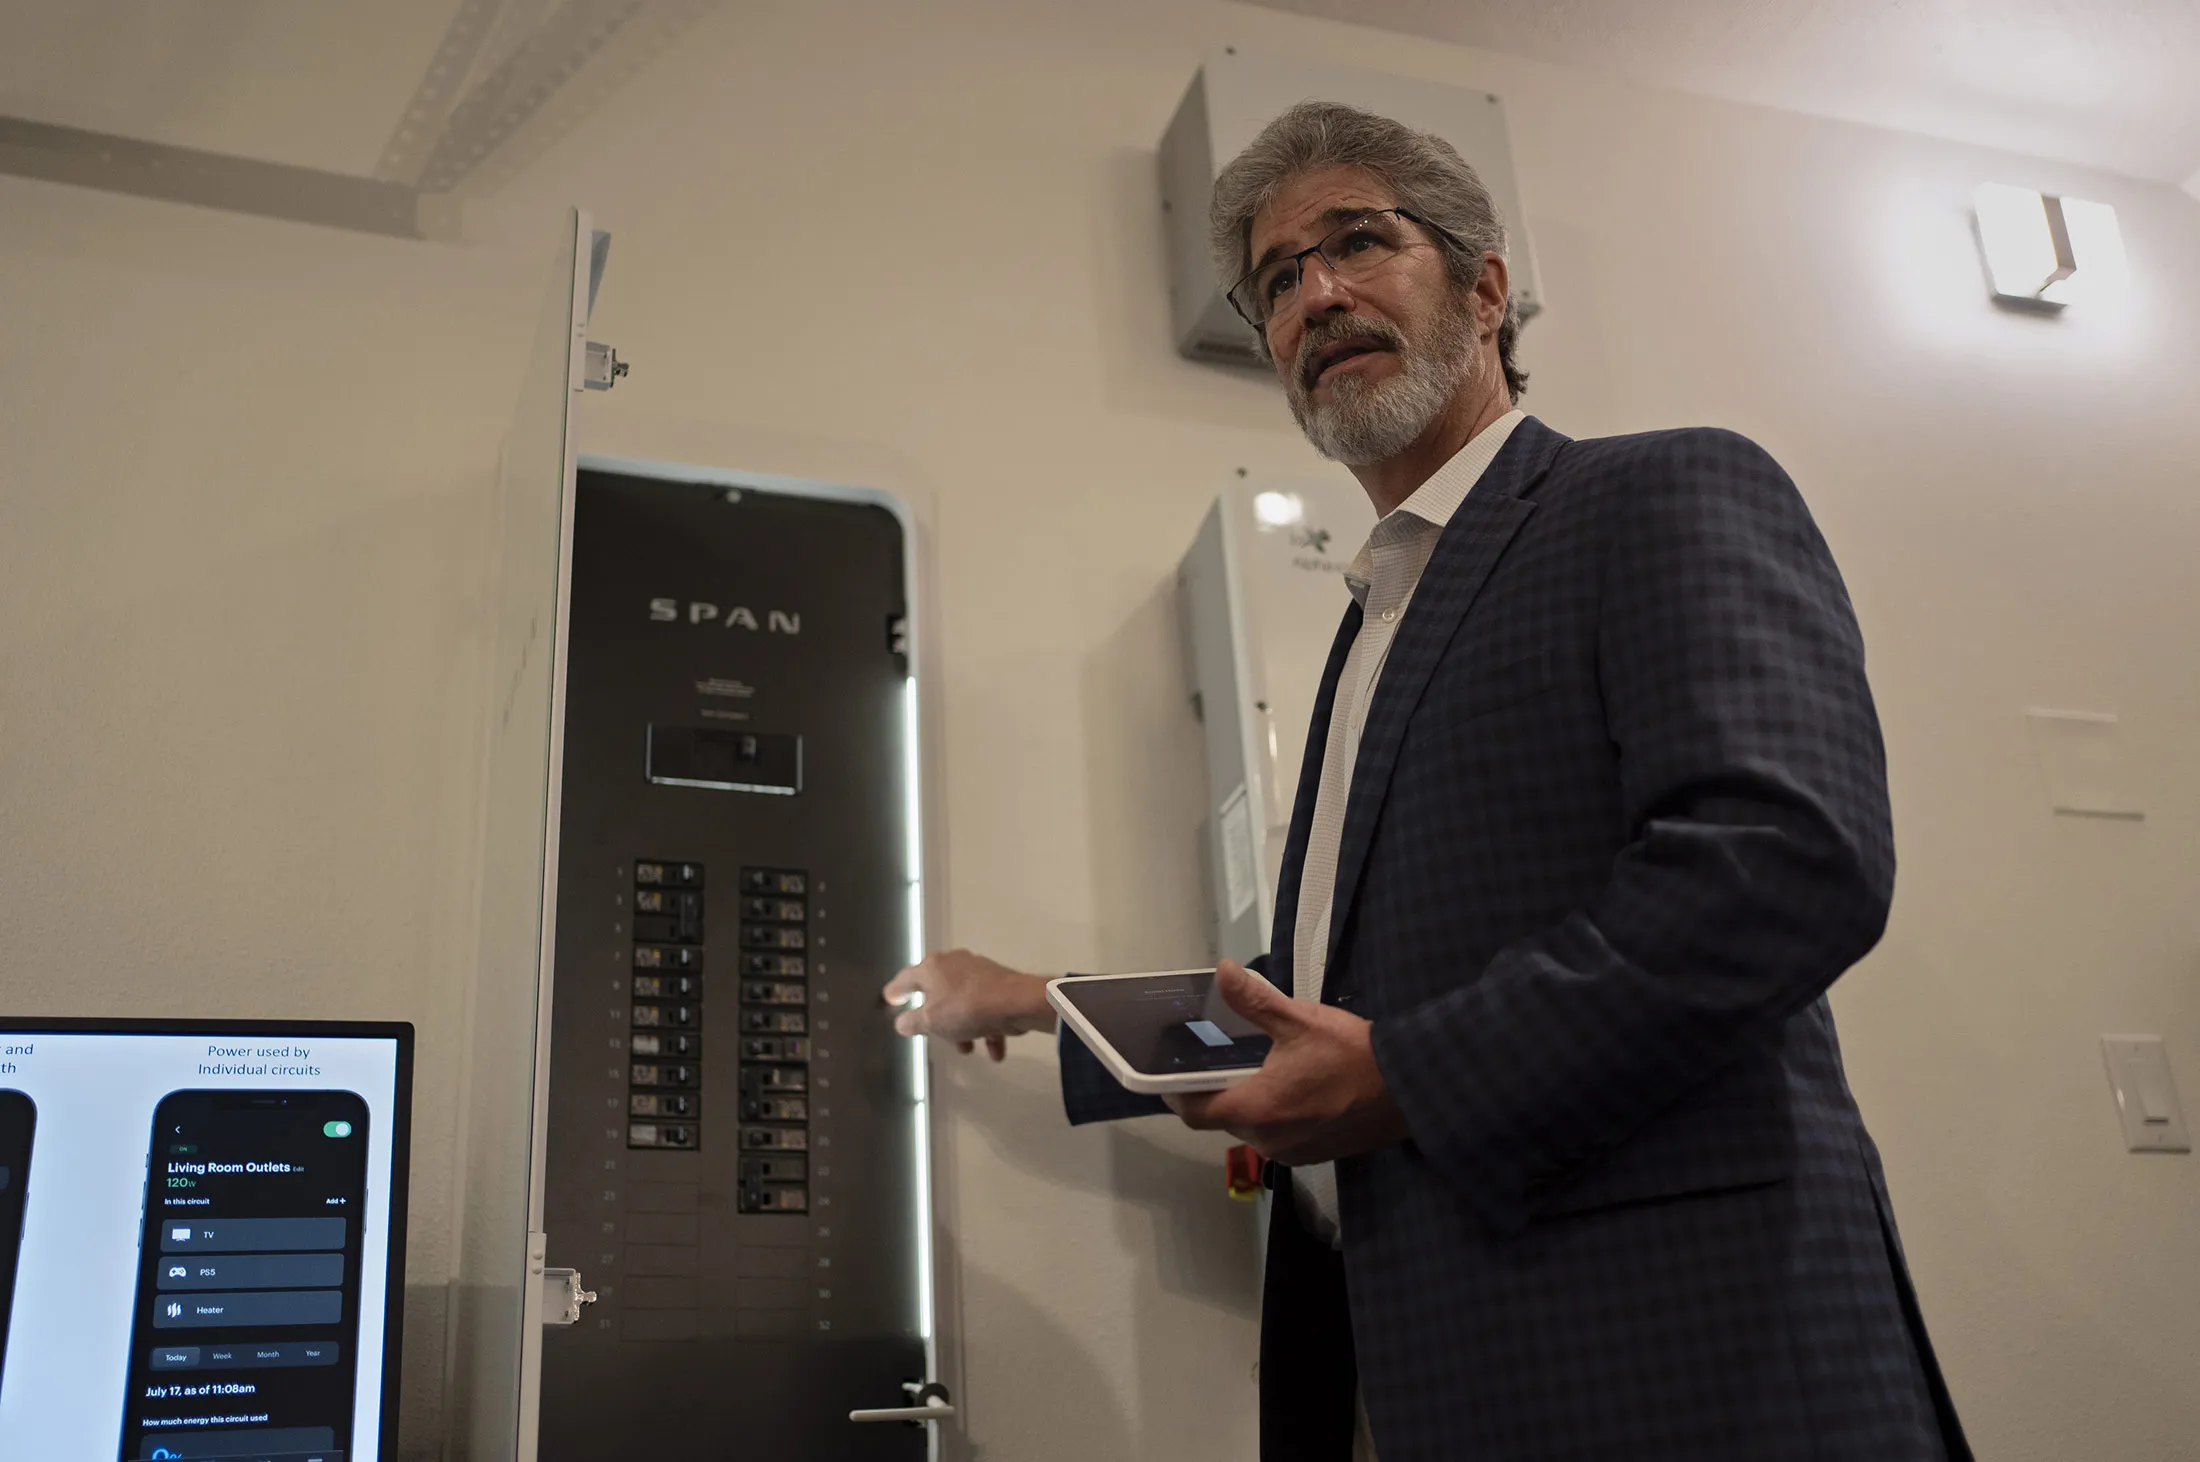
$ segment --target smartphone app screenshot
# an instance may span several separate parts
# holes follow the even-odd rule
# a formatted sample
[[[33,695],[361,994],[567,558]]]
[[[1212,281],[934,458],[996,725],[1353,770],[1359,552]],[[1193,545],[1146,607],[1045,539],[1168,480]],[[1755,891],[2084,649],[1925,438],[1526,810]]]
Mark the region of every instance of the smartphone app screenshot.
[[[342,1363],[355,1346],[369,1112],[362,1098],[346,1091],[177,1091],[161,1101],[154,1114],[119,1461],[250,1456],[273,1462],[342,1462],[349,1444],[354,1372]]]
[[[10,1315],[12,1309],[36,1119],[36,1106],[24,1092],[0,1089],[0,1384],[4,1384]]]

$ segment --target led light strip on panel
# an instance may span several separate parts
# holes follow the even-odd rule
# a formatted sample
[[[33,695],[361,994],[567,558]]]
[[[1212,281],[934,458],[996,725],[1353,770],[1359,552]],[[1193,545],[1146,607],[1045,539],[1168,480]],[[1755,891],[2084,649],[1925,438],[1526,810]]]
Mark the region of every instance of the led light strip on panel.
[[[915,1206],[918,1249],[919,1333],[925,1345],[928,1373],[937,1376],[934,1336],[933,1258],[931,1229],[932,1195],[929,1138],[928,1052],[925,1036],[910,1040],[917,1193]],[[907,954],[909,964],[921,963],[927,952],[925,933],[918,703],[915,677],[904,679],[904,739],[907,845],[906,854],[910,944]]]

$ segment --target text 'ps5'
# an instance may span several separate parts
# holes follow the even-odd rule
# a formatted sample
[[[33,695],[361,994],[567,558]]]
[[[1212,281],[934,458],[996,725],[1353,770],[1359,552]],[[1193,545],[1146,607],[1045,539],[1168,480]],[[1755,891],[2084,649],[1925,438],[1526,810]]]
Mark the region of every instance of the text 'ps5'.
[[[890,1404],[929,1372],[920,1078],[877,993],[915,943],[913,702],[906,645],[905,529],[876,503],[583,469],[575,497],[563,745],[546,1207],[549,1264],[579,1269],[597,1296],[575,1325],[545,1334],[539,1453],[544,1462],[605,1462],[641,1455],[922,1459],[924,1428],[850,1424],[850,1410]]]

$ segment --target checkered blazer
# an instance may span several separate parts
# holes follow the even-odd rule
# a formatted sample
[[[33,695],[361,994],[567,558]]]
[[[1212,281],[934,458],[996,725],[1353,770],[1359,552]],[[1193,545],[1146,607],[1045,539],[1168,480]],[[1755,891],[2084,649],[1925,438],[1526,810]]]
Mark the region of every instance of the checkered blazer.
[[[1402,623],[1372,703],[1347,802],[1324,998],[1372,1020],[1375,1055],[1412,1132],[1409,1141],[1338,1164],[1343,1263],[1298,1233],[1290,1202],[1275,1203],[1264,1320],[1263,1458],[1344,1459],[1355,1368],[1382,1462],[1887,1462],[1969,1456],[1916,1307],[1876,1153],[1845,1082],[1825,990],[1881,936],[1895,873],[1882,745],[1850,602],[1830,554],[1792,482],[1762,448],[1713,429],[1572,442],[1531,418],[1522,424],[1444,532]],[[1351,606],[1331,650],[1302,771],[1264,973],[1288,993],[1299,879],[1334,688],[1360,616]],[[1152,1112],[1067,1036],[1062,1080],[1073,1122]],[[1339,1269],[1350,1327],[1320,1320]]]

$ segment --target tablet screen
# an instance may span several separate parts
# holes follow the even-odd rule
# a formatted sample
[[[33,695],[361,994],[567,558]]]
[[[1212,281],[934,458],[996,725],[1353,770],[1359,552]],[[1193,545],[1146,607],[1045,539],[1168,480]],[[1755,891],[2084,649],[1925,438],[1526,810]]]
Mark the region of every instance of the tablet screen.
[[[1271,1039],[1229,1008],[1216,989],[1212,970],[1138,975],[1068,982],[1060,987],[1062,993],[1137,1073],[1155,1076],[1258,1067],[1270,1049]]]

